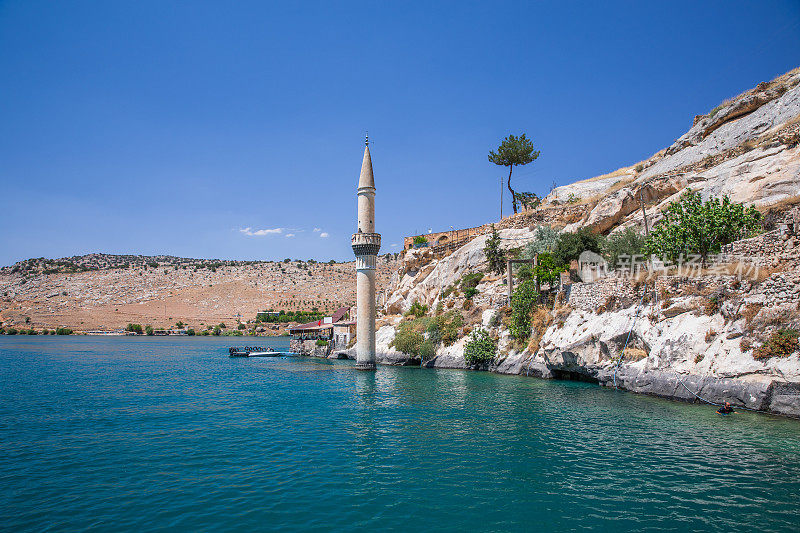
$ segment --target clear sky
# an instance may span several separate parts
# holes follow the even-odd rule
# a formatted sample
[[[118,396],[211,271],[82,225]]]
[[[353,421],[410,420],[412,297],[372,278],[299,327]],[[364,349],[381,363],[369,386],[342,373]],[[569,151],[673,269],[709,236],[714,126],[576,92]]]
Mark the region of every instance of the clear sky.
[[[146,1],[50,2],[0,0],[0,266],[29,257],[59,257],[93,252],[155,254],[232,259],[352,259],[349,240],[356,223],[355,191],[362,158],[364,131],[369,130],[377,190],[376,229],[383,234],[383,252],[400,250],[403,235],[478,225],[499,217],[499,179],[506,171],[487,162],[487,154],[507,133],[526,133],[542,153],[536,162],[515,172],[515,188],[546,194],[554,180],[559,186],[631,164],[668,145],[690,127],[693,116],[710,110],[724,99],[800,65],[800,1],[538,2],[188,2]]]

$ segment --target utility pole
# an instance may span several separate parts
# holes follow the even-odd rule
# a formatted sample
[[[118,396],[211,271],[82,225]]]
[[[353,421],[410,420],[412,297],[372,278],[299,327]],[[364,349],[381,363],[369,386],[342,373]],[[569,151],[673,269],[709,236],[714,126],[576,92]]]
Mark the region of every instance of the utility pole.
[[[499,180],[500,186],[500,221],[502,221],[503,217],[503,178],[504,177],[500,176],[500,182]]]
[[[646,210],[644,204],[643,195],[643,191],[644,190],[640,189],[639,194],[640,204],[642,209],[644,222],[645,236],[647,237],[649,236],[649,232],[647,220]]]

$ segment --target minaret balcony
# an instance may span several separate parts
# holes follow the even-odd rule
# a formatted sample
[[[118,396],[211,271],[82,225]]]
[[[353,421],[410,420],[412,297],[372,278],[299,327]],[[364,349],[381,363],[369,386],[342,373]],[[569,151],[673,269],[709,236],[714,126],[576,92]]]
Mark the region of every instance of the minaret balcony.
[[[357,233],[352,235],[352,240],[351,238],[353,252],[356,256],[373,255],[377,255],[381,244],[381,235],[377,233]]]

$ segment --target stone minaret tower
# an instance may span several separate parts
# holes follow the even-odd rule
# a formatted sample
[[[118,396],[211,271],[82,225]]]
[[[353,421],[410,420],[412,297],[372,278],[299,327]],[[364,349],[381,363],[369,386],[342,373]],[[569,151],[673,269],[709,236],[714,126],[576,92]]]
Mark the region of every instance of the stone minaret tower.
[[[357,192],[358,202],[358,221],[357,232],[352,237],[352,248],[356,257],[357,287],[356,369],[374,370],[376,345],[375,336],[376,296],[376,271],[377,255],[380,248],[381,236],[375,232],[374,216],[375,208],[375,188],[371,158],[367,138]]]

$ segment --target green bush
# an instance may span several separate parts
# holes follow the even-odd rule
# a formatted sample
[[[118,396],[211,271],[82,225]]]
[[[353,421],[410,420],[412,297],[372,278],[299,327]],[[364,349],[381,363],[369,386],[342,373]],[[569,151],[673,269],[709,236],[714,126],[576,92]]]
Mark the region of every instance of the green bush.
[[[445,299],[450,296],[456,288],[455,285],[450,285],[443,291],[441,295],[441,299]]]
[[[195,336],[196,334],[195,330],[191,328],[190,327],[187,331],[187,336]]]
[[[218,324],[216,327],[215,325],[212,331],[212,332],[214,336],[220,336],[222,330]]]
[[[485,330],[477,329],[470,334],[470,337],[465,346],[464,353],[464,358],[467,364],[471,366],[481,365],[491,362],[496,355],[497,346],[495,342]]]
[[[560,234],[558,230],[554,229],[547,225],[543,225],[536,228],[533,239],[527,243],[523,254],[523,258],[531,259],[537,254],[548,252],[552,252],[558,242]]]
[[[402,353],[410,355],[418,355],[419,348],[426,340],[425,336],[420,332],[414,330],[410,323],[403,323],[398,327],[394,340],[389,344]]]
[[[435,347],[441,342],[446,346],[450,346],[458,340],[458,334],[464,323],[462,315],[457,310],[452,310],[434,317],[429,322],[425,331]]]
[[[328,346],[328,341],[324,339],[317,339],[315,343],[316,346],[320,346],[320,347],[324,346]]]
[[[129,323],[126,328],[126,331],[131,332],[137,333],[138,334],[142,334],[143,330],[142,326],[139,324],[135,324]]]
[[[203,330],[198,334],[201,336],[209,336],[209,334],[210,334],[208,330]]]
[[[514,194],[517,201],[522,204],[523,207],[527,209],[534,209],[538,207],[541,203],[541,199],[535,193],[529,192],[515,192]]]
[[[478,292],[476,287],[480,282],[485,275],[482,273],[472,273],[462,277],[459,283],[460,287],[464,293],[466,299],[470,299],[475,296]]]
[[[588,250],[597,253],[601,253],[601,237],[585,228],[582,228],[575,233],[561,233],[553,251],[553,257],[556,264],[568,266],[572,260],[577,260],[582,252]]]
[[[428,361],[435,356],[436,348],[432,341],[426,339],[419,347],[418,351],[418,355],[422,361]]]
[[[538,294],[535,287],[535,283],[531,280],[521,282],[513,293],[511,303],[512,312],[509,327],[511,333],[514,338],[522,340],[526,339],[530,336],[531,330],[531,314],[538,302]]]
[[[625,231],[613,234],[604,240],[601,244],[601,252],[603,256],[608,262],[610,268],[614,268],[618,265],[620,256],[628,256],[629,260],[632,256],[644,254],[644,248],[646,241],[645,237],[635,232],[632,228],[625,229]]]
[[[568,270],[568,265],[564,264],[557,264],[555,257],[550,253],[544,252],[539,254],[536,267],[532,269],[532,275],[537,280],[540,285],[547,284],[553,287],[560,281],[560,273]]]
[[[800,334],[795,329],[781,329],[776,332],[760,347],[754,351],[753,357],[758,360],[767,360],[774,357],[787,357],[797,350],[800,344],[799,338]]]
[[[19,331],[14,328],[10,328],[6,330],[6,335],[17,335]]]
[[[413,244],[416,245],[428,244],[428,240],[426,237],[422,236],[415,236],[413,240]]]
[[[431,323],[432,319],[424,317],[401,323],[398,328],[394,339],[390,345],[402,353],[416,357],[420,357],[423,361],[428,360],[435,355],[436,343],[433,339],[429,338],[423,333]]]
[[[501,240],[497,231],[492,224],[492,234],[487,241],[483,251],[489,264],[489,270],[496,273],[500,274],[504,272],[506,268],[506,254],[500,247],[500,242]]]
[[[410,308],[408,312],[406,312],[404,316],[412,316],[420,318],[426,315],[428,311],[428,306],[421,304],[418,302],[414,302]]]
[[[73,334],[73,330],[69,328],[64,327],[60,327],[56,329],[55,334],[58,335],[71,335]]]
[[[154,329],[151,325],[147,325],[144,329],[146,335],[149,336],[153,336],[154,334]]]

